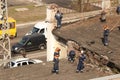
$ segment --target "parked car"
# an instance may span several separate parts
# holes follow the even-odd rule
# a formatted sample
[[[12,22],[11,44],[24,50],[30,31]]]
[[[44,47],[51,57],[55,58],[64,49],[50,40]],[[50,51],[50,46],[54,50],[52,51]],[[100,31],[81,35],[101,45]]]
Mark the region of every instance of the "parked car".
[[[12,68],[21,66],[34,64],[38,63],[42,63],[43,61],[36,59],[23,58],[19,58],[19,59],[12,60],[7,63],[5,67],[6,68]]]
[[[22,39],[23,40],[21,40],[17,43],[12,46],[11,51],[13,53],[22,53],[20,54],[27,52],[25,51],[30,51],[40,49],[46,49],[46,39],[44,35],[36,33],[36,34],[24,36]]]
[[[44,34],[47,39],[47,33],[46,35],[47,31],[47,27],[49,26],[49,23],[45,21],[40,22],[36,23],[32,29],[27,33],[24,35],[31,35],[35,33]]]
[[[8,20],[9,29],[4,30],[5,33],[3,34],[9,34],[7,35],[11,38],[17,37],[17,33],[16,20],[14,18],[10,17],[8,17],[8,18],[7,22]],[[4,28],[2,26],[3,22],[4,21],[0,20],[0,39],[2,39],[3,35],[2,37],[3,32],[2,28]]]

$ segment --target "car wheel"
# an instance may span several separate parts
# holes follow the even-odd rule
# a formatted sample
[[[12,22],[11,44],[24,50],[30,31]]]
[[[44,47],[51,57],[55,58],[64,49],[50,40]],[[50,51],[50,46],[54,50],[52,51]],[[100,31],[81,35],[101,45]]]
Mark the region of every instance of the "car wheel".
[[[17,37],[17,33],[16,31],[15,37]]]
[[[19,53],[21,54],[25,54],[25,49],[20,49]]]
[[[40,44],[39,47],[40,50],[46,49],[46,45],[44,44]]]

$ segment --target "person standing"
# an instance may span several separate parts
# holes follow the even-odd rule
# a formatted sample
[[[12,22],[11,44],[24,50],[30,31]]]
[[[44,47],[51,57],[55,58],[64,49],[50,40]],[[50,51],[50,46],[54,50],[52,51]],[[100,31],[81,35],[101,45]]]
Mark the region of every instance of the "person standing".
[[[80,55],[79,58],[78,64],[77,67],[76,73],[83,72],[84,66],[84,62],[86,58],[86,57],[83,50],[82,50]]]
[[[61,11],[60,13],[59,9],[55,15],[55,19],[57,20],[57,28],[61,28],[61,24],[62,20],[63,17]]]
[[[54,73],[58,74],[59,72],[59,59],[60,53],[60,49],[57,47],[55,50],[54,54],[53,63],[53,68],[52,73]]]
[[[108,46],[108,42],[110,41],[108,41],[109,31],[110,33],[108,25],[105,25],[104,27],[103,38],[103,42],[105,46]]]

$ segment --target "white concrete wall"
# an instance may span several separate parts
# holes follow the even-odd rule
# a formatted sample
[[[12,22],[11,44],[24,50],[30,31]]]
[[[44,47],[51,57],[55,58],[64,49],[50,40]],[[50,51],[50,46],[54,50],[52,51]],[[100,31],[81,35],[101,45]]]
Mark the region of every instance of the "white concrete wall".
[[[48,28],[47,29],[47,61],[52,61],[53,59],[54,52],[57,47],[59,47],[61,49],[60,54],[60,60],[62,58],[66,58],[67,56],[67,46],[65,44],[58,42],[56,37],[52,34],[52,30],[54,29],[54,24],[52,23],[50,23]]]
[[[56,42],[52,33],[53,27],[54,26],[53,23],[50,23],[48,28],[47,29],[47,61],[49,61],[53,60],[54,48],[55,48],[54,44],[55,46],[55,42]]]
[[[56,11],[56,7],[55,9],[51,8],[51,6],[47,6],[46,13],[46,21],[50,22],[51,24],[51,22],[54,23],[55,23],[55,14],[57,10]]]
[[[102,0],[102,9],[110,9],[111,5],[111,4],[110,0]]]
[[[56,25],[55,17],[54,17],[56,12],[56,8],[53,8],[47,7],[47,14],[46,21],[50,22],[49,23],[47,29],[47,61],[52,61],[53,59],[53,55],[56,48],[57,47],[59,47],[61,49],[60,54],[60,58],[65,58],[67,55],[67,51],[66,47],[67,49],[66,45],[63,44],[57,41],[57,39],[52,33],[52,31]]]
[[[68,57],[67,56],[67,45],[63,44],[63,43],[56,40],[54,36],[54,38],[56,42],[55,41],[55,46],[54,51],[56,47],[59,47],[61,49],[60,54],[60,59]]]
[[[120,80],[120,74],[116,74],[114,75],[113,75],[102,77],[91,79],[88,80]]]

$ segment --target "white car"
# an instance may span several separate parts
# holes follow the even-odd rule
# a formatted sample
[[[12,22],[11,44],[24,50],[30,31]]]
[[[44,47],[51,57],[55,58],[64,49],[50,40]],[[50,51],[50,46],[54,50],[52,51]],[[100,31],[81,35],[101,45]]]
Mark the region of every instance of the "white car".
[[[12,60],[9,62],[7,64],[5,68],[12,68],[21,66],[34,64],[38,63],[42,63],[43,61],[36,59],[23,58],[19,58],[19,59]]]
[[[35,33],[39,33],[45,35],[46,39],[47,37],[47,28],[49,25],[49,23],[45,21],[40,22],[36,23],[32,29],[33,30],[31,30],[27,33],[24,35],[31,35]]]

